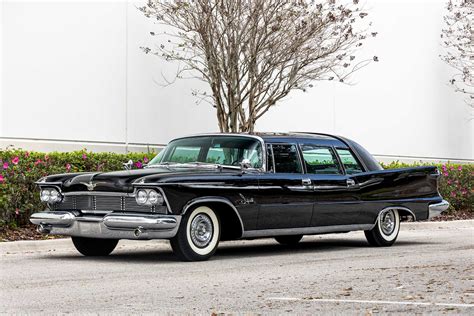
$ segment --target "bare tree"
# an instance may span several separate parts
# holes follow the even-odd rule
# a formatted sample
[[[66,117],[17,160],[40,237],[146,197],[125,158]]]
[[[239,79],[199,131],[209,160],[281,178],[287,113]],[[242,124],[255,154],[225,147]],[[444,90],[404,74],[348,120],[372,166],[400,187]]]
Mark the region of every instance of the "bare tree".
[[[375,32],[368,34],[367,26],[361,27],[356,23],[367,16],[360,6],[358,0],[340,2],[335,0],[314,1],[294,0],[205,0],[183,1],[149,0],[146,6],[140,8],[146,17],[153,18],[161,25],[159,34],[151,31],[151,35],[162,36],[156,49],[143,48],[146,53],[153,53],[169,61],[177,61],[181,65],[176,78],[195,77],[209,83],[210,92],[193,92],[201,101],[206,100],[216,108],[219,127],[222,132],[253,131],[257,120],[294,89],[305,90],[318,80],[337,80],[344,82],[348,75],[368,64],[372,60],[379,60],[375,57],[357,62],[354,53],[368,36],[376,36]]]
[[[467,95],[466,102],[472,107],[474,107],[474,14],[474,0],[449,0],[447,7],[447,13],[444,18],[445,26],[442,31],[441,36],[445,50],[445,54],[440,57],[457,71],[449,81],[453,86],[457,92],[463,93]]]

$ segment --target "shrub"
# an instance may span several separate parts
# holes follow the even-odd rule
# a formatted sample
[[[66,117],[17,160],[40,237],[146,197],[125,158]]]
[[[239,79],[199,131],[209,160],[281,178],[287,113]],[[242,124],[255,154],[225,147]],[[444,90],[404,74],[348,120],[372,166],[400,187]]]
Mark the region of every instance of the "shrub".
[[[44,205],[39,200],[39,192],[34,182],[44,176],[59,173],[94,171],[104,172],[123,169],[122,163],[130,160],[134,160],[134,168],[139,168],[155,155],[154,154],[134,153],[125,154],[107,153],[93,153],[85,150],[65,153],[54,152],[49,154],[12,149],[0,151],[0,227],[7,226],[17,226],[27,224],[29,216],[33,212],[44,209]],[[451,203],[451,210],[466,210],[473,211],[474,197],[473,190],[474,165],[443,164],[438,166],[442,176],[440,180],[440,194]],[[395,162],[383,166],[389,169],[424,165],[420,163],[410,164]]]

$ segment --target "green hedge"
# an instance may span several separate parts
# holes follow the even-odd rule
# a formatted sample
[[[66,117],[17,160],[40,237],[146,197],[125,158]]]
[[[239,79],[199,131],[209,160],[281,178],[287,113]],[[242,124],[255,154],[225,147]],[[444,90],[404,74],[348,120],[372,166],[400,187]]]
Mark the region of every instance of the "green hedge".
[[[45,207],[39,200],[39,194],[34,182],[46,175],[59,173],[93,171],[104,171],[119,170],[123,168],[122,163],[132,159],[134,163],[134,168],[139,168],[155,155],[154,154],[134,153],[127,154],[105,153],[92,153],[84,150],[80,151],[64,153],[55,152],[46,154],[37,152],[11,149],[0,151],[0,227],[7,226],[19,226],[28,223],[28,216],[35,211],[41,210]],[[438,166],[443,175],[440,181],[440,192],[452,205],[451,211],[466,210],[473,211],[473,186],[474,164],[466,165],[447,164]],[[421,164],[407,164],[395,162],[384,166],[384,168],[393,168],[408,167]]]

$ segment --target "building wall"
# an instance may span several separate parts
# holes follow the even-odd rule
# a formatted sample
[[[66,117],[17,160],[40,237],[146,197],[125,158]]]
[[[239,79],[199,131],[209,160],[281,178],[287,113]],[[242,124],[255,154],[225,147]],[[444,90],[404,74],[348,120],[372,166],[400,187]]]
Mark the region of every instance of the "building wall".
[[[203,83],[193,80],[179,80],[165,87],[163,77],[171,78],[177,66],[141,52],[140,46],[153,46],[154,39],[148,32],[158,30],[152,20],[144,18],[137,8],[145,1],[83,1],[5,0],[0,4],[0,147],[13,146],[43,151],[87,148],[98,151],[144,150],[159,147],[175,137],[195,133],[218,131],[213,108],[206,104],[197,104],[191,93],[193,89],[206,87]],[[453,71],[438,58],[442,50],[439,37],[443,21],[445,0],[368,0],[366,5],[378,36],[367,44],[361,54],[379,56],[380,62],[371,64],[353,76],[350,85],[329,82],[319,83],[307,92],[295,92],[268,113],[256,126],[259,131],[315,131],[339,134],[356,140],[382,160],[448,160],[473,161],[472,113],[462,100],[446,83]]]

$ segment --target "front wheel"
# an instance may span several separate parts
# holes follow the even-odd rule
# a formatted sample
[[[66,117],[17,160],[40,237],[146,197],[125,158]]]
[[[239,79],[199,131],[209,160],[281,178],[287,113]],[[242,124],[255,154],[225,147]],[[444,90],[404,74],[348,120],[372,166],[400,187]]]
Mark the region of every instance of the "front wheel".
[[[183,216],[177,235],[169,240],[174,253],[183,261],[201,261],[209,259],[216,252],[220,237],[220,222],[216,213],[210,208],[206,206],[200,206]]]
[[[106,256],[110,254],[115,248],[118,242],[118,239],[101,239],[95,238],[75,237],[71,237],[73,243],[75,247],[79,252],[85,256]]]
[[[390,209],[380,213],[376,223],[375,227],[371,230],[364,231],[366,237],[368,242],[372,246],[384,247],[393,245],[396,240],[397,239],[400,227],[400,216],[397,209]]]

